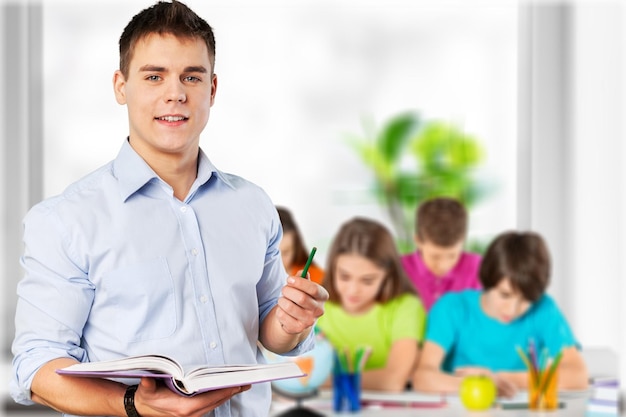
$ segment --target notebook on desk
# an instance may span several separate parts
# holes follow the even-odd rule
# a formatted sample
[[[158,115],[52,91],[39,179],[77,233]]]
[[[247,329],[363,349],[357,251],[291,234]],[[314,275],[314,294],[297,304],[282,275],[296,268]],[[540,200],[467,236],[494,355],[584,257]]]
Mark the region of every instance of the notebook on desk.
[[[511,398],[498,397],[497,404],[503,409],[523,409],[528,408],[528,391],[519,391]],[[592,393],[592,389],[586,389],[584,390],[560,390],[558,393],[558,397],[563,400],[581,398],[589,398]],[[560,409],[565,407],[565,401],[560,401],[558,405]]]
[[[399,393],[391,393],[379,391],[372,391],[364,390],[361,394],[361,402],[363,406],[398,407],[417,407],[421,408],[438,407],[446,406],[446,401],[444,396],[439,394],[428,394],[411,391],[407,391]]]
[[[504,399],[497,399],[497,406],[504,410],[514,410],[529,409],[528,400]],[[565,408],[565,402],[559,401],[557,405],[559,409]]]
[[[361,404],[363,409],[370,410],[382,409],[423,408],[427,409],[432,408],[445,407],[447,403],[444,395],[419,393],[411,391],[407,391],[399,393],[392,393],[380,391],[371,391],[365,390],[361,392]],[[333,394],[332,390],[324,388],[320,390],[315,398],[307,399],[304,403],[304,407],[309,407],[315,410],[326,411],[332,410],[332,402]],[[275,398],[272,404],[273,413],[284,411],[288,407],[293,407],[293,401],[287,401]]]

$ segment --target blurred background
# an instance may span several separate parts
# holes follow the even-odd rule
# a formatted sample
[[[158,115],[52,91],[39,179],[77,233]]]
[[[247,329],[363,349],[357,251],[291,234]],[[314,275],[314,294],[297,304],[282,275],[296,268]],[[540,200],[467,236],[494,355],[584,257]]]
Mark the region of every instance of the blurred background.
[[[438,184],[430,191],[459,193],[470,209],[470,242],[479,248],[504,229],[532,229],[545,235],[553,256],[553,278],[549,292],[556,297],[584,348],[600,346],[616,352],[626,352],[625,309],[626,170],[623,165],[624,71],[626,11],[621,1],[565,1],[557,2],[490,0],[350,0],[316,1],[190,0],[185,2],[214,27],[217,44],[218,95],[200,145],[219,169],[241,175],[263,187],[276,203],[291,208],[309,246],[318,246],[317,261],[324,266],[326,251],[340,224],[356,215],[375,217],[389,226],[399,239],[412,229],[409,218],[403,228],[390,216],[389,199],[379,198],[380,175],[363,157],[362,149],[375,148],[404,126],[406,147],[386,161],[398,185],[408,177],[410,184]],[[117,40],[128,20],[152,1],[54,0],[30,1],[0,0],[0,159],[0,246],[2,334],[5,367],[10,359],[16,284],[21,277],[21,218],[39,200],[60,193],[70,183],[114,158],[128,132],[126,109],[115,102],[111,78],[118,65]],[[411,214],[421,195],[401,195],[402,209]],[[620,364],[618,373],[626,380],[626,365]],[[414,143],[429,143],[429,153]],[[430,166],[434,154],[441,165]]]

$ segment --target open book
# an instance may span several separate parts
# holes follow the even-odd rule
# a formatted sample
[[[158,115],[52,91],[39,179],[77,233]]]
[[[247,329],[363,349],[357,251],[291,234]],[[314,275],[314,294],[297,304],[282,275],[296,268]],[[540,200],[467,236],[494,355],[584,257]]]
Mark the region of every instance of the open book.
[[[58,374],[82,377],[119,378],[134,378],[149,377],[163,379],[168,387],[173,391],[185,396],[190,396],[203,392],[222,388],[246,385],[281,379],[301,377],[305,375],[295,362],[289,361],[267,364],[211,366],[201,366],[185,371],[179,363],[169,357],[158,355],[140,355],[105,361],[81,363],[57,370]]]

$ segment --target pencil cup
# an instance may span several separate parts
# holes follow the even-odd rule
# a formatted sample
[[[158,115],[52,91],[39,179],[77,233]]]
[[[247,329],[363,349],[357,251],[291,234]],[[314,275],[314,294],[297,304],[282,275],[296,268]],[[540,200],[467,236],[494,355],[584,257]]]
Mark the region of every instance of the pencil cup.
[[[559,373],[558,368],[551,373],[544,370],[538,384],[532,376],[529,377],[528,400],[529,401],[528,405],[530,410],[538,410],[542,411],[555,410],[558,408],[558,375]]]
[[[358,412],[361,408],[361,373],[351,373],[335,372],[333,375],[333,407],[335,412]]]

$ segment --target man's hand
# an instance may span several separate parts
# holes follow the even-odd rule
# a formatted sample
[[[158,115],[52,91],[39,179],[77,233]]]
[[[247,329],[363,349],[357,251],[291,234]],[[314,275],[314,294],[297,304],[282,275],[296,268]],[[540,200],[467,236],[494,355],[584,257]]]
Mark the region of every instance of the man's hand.
[[[184,417],[199,417],[213,410],[221,405],[237,394],[249,390],[251,386],[225,388],[206,392],[190,397],[184,397],[174,393],[166,387],[160,384],[153,378],[142,378],[138,388],[135,394],[135,407],[139,415],[143,417],[169,417],[173,416]]]
[[[295,276],[289,276],[276,305],[261,324],[259,340],[264,347],[274,353],[281,354],[292,350],[301,342],[307,338],[316,321],[324,312],[324,303],[329,296],[325,288],[307,279]]]
[[[328,299],[329,295],[325,288],[309,280],[300,277],[290,276],[285,286],[282,291],[282,295],[278,300],[278,308],[276,312],[276,316],[283,330],[289,334],[299,334],[312,327],[317,319],[324,314],[324,302]]]

